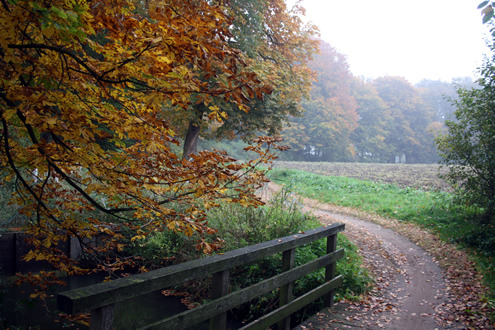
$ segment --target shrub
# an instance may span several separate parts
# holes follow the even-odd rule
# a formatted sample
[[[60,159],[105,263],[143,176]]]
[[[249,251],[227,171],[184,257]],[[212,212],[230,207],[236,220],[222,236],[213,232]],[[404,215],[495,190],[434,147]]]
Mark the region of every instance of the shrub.
[[[226,203],[208,213],[209,225],[219,230],[207,238],[211,240],[224,240],[223,252],[263,242],[321,226],[317,218],[302,212],[302,205],[292,191],[292,185],[282,189],[265,205],[259,208],[247,207]],[[134,245],[131,253],[138,253],[150,264],[157,266],[186,261],[203,257],[195,248],[197,237],[187,237],[182,233],[165,231],[157,233]],[[361,268],[362,260],[358,253],[358,249],[345,236],[338,234],[338,248],[344,247],[347,255],[337,263],[336,273],[344,276],[344,285],[336,292],[336,297],[341,298],[354,299],[365,292],[371,282],[371,278],[365,270]],[[280,273],[281,269],[281,255],[279,254],[231,270],[231,290],[235,291],[259,282]],[[266,295],[236,308],[233,312],[236,317],[248,322],[278,307],[278,291],[274,291]],[[301,265],[326,254],[326,240],[320,240],[296,249],[295,265]],[[175,289],[184,292],[189,296],[190,304],[195,304],[208,300],[210,281],[196,281]],[[313,289],[324,282],[324,268],[297,280],[292,291],[295,297]],[[300,322],[305,315],[310,315],[322,308],[322,301],[317,301],[294,316],[296,322]]]

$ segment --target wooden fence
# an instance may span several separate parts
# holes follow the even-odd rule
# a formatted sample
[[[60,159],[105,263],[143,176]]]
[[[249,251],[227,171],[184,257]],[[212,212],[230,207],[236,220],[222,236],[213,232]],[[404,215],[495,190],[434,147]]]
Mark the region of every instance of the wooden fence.
[[[29,236],[21,232],[0,232],[0,272],[7,276],[13,276],[17,273],[39,272],[41,270],[54,270],[53,266],[45,261],[36,261],[32,260],[28,262],[25,261],[21,258],[33,248],[29,245],[25,241]],[[75,238],[71,237],[67,242],[59,242],[58,249],[74,260],[78,260],[82,254],[82,248]]]
[[[91,311],[91,329],[112,329],[114,317],[114,304],[136,296],[178,285],[188,281],[212,275],[212,301],[198,307],[146,326],[141,329],[184,329],[209,319],[211,329],[219,330],[226,329],[226,312],[233,308],[279,288],[280,292],[280,304],[279,308],[247,325],[241,329],[264,329],[278,322],[278,329],[290,329],[290,315],[323,295],[325,307],[332,306],[334,289],[342,284],[341,276],[335,277],[335,262],[344,256],[344,249],[336,250],[337,234],[345,229],[344,224],[334,224],[316,229],[228,252],[221,255],[216,255],[140,274],[61,293],[57,295],[58,309],[70,314]],[[282,252],[282,273],[246,288],[229,293],[229,269],[276,254]],[[323,238],[327,238],[327,255],[294,268],[295,248]],[[325,283],[297,298],[292,300],[292,284],[296,279],[325,267]]]
[[[13,276],[18,273],[38,272],[42,270],[56,270],[49,262],[32,260],[28,261],[25,261],[21,258],[28,253],[33,247],[26,242],[26,239],[31,236],[21,232],[0,232],[0,273],[6,276]],[[67,241],[58,242],[57,247],[60,251],[73,260],[79,261],[81,264],[81,258],[83,254],[83,249],[78,239],[74,237],[70,237]],[[96,237],[91,240],[84,238],[85,243],[95,246],[100,243],[99,239]]]

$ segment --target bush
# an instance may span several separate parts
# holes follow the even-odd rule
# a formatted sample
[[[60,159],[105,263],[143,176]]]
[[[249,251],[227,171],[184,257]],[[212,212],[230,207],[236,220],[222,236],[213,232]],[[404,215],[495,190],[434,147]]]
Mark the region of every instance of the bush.
[[[460,204],[469,204],[477,207],[481,216],[479,220],[479,224],[495,224],[495,92],[495,54],[491,59],[487,59],[481,70],[482,78],[478,80],[480,88],[466,89],[458,89],[459,100],[451,102],[456,108],[454,120],[444,122],[448,130],[436,139],[442,163],[448,166],[450,172],[444,177],[456,187],[456,195]],[[491,49],[495,49],[494,44]]]
[[[317,218],[302,212],[302,204],[298,201],[290,186],[281,190],[264,206],[257,208],[245,207],[235,204],[224,204],[208,213],[209,226],[218,230],[216,234],[208,237],[211,241],[221,239],[225,242],[220,253],[286,236],[321,226]],[[135,244],[132,253],[139,253],[150,264],[157,266],[197,259],[204,256],[195,249],[197,237],[186,237],[183,233],[165,232],[158,232],[144,241]],[[344,276],[344,284],[336,293],[337,298],[355,299],[367,289],[371,282],[371,278],[365,270],[361,268],[362,261],[357,249],[345,236],[338,234],[338,247],[346,249],[346,256],[337,263],[336,273]],[[280,273],[281,269],[281,255],[279,254],[231,270],[231,290],[235,291],[259,282]],[[232,311],[236,317],[248,322],[278,307],[278,290],[265,295]],[[302,265],[326,254],[326,240],[320,240],[296,249],[295,265]],[[210,281],[196,281],[175,289],[187,293],[191,304],[197,304],[208,300]],[[324,283],[324,268],[297,280],[293,289],[293,295],[296,297]],[[310,315],[322,308],[322,301],[317,301],[294,316],[296,322],[300,322],[305,315]]]

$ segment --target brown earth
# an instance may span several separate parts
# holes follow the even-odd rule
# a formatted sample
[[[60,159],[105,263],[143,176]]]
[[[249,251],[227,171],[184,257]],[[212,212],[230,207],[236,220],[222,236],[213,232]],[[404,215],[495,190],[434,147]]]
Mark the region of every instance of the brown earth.
[[[284,161],[274,161],[273,168],[294,169],[321,175],[330,176],[342,176],[375,182],[392,184],[404,188],[408,187],[425,191],[436,190],[450,191],[451,187],[446,181],[439,176],[439,174],[445,174],[448,172],[447,168],[434,164],[395,164],[353,163],[304,162]]]
[[[374,274],[375,284],[370,293],[357,302],[341,301],[331,309],[323,310],[296,329],[344,329],[355,328],[378,329],[487,329],[493,327],[486,315],[491,311],[482,298],[485,289],[481,284],[481,278],[465,253],[441,241],[434,235],[411,224],[406,224],[390,219],[386,219],[363,213],[359,211],[321,203],[310,199],[302,199],[305,211],[315,213],[323,224],[339,222],[346,224],[345,235],[359,247],[364,258],[364,266]],[[280,187],[270,182],[265,192],[267,198]]]

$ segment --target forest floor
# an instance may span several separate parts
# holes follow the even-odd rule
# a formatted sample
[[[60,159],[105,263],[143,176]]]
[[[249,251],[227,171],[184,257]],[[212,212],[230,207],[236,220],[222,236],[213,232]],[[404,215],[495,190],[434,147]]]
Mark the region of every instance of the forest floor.
[[[377,329],[490,329],[494,327],[488,317],[490,309],[481,297],[485,289],[482,285],[482,278],[476,271],[473,263],[465,252],[440,240],[433,234],[413,224],[382,218],[356,210],[322,203],[304,197],[302,201],[306,212],[311,212],[318,216],[323,225],[338,222],[346,224],[345,235],[359,247],[364,260],[364,265],[374,276],[375,284],[371,291],[358,302],[342,301],[310,318],[296,329],[350,329],[354,328]],[[270,182],[265,192],[265,199],[281,187]]]

